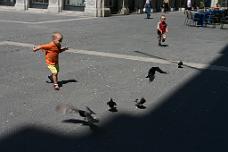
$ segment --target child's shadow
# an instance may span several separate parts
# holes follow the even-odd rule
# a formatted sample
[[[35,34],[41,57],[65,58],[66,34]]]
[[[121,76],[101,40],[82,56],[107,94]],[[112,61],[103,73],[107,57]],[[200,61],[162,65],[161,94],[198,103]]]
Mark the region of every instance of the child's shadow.
[[[61,87],[65,84],[74,82],[78,82],[78,81],[74,79],[70,79],[68,80],[62,80],[58,82],[59,86],[60,87]],[[48,83],[52,83],[54,82],[48,81],[45,82]]]
[[[149,18],[145,17],[147,18],[143,18],[146,19],[155,19],[151,17]]]
[[[59,87],[61,87],[65,84],[69,83],[73,83],[74,81],[74,83],[78,82],[78,81],[74,79],[70,79],[68,80],[63,80],[59,81]]]

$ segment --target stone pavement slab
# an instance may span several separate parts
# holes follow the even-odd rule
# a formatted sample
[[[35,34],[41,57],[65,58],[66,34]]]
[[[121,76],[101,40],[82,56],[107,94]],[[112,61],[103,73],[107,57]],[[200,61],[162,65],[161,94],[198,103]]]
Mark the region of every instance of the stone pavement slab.
[[[170,151],[180,152],[211,151],[227,151],[227,144],[227,108],[228,73],[224,71],[192,68],[185,67],[179,70],[175,64],[165,64],[132,60],[121,58],[74,53],[73,50],[83,50],[141,57],[149,57],[154,56],[187,62],[206,64],[210,67],[216,65],[227,67],[227,29],[187,27],[183,23],[185,16],[181,13],[168,13],[169,34],[167,41],[168,47],[158,47],[156,37],[155,26],[160,14],[153,14],[151,21],[144,19],[144,15],[117,16],[108,18],[94,18],[86,20],[52,23],[43,23],[38,25],[4,22],[0,22],[0,114],[0,151],[59,151],[97,151],[101,152],[130,151],[136,152],[147,151],[165,152]],[[42,53],[32,53],[32,44],[44,43],[49,41],[53,31],[61,31],[64,35],[63,45],[71,48],[73,52],[65,52],[60,55],[60,79],[62,86],[60,91],[54,91],[51,84],[46,82],[49,73],[44,62],[44,57]],[[81,118],[76,115],[62,115],[56,112],[55,107],[60,103],[69,103],[82,108],[88,106],[94,110],[100,120],[96,128],[80,125]],[[152,66],[159,66],[169,74],[157,74],[155,80],[150,83],[145,77]],[[13,14],[11,20],[19,18],[23,21],[33,21],[33,17],[39,17],[54,21],[51,16],[31,15],[28,19],[23,19],[24,14]],[[106,103],[111,97],[118,103],[118,113],[108,112]],[[135,108],[133,100],[142,97],[147,98],[146,109],[142,110]],[[16,43],[30,44],[26,46],[9,45],[3,44],[4,40]],[[4,18],[12,13],[5,12]],[[63,122],[67,119],[69,123]]]

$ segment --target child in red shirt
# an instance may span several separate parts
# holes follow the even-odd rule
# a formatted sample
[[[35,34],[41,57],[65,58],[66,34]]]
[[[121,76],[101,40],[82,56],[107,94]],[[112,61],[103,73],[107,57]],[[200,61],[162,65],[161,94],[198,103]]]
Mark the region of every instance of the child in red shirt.
[[[45,51],[45,60],[49,70],[51,71],[51,75],[48,76],[52,83],[54,83],[54,88],[55,90],[59,90],[60,89],[58,84],[58,80],[59,66],[58,57],[59,53],[63,52],[64,51],[68,50],[68,48],[61,48],[61,44],[63,37],[62,33],[56,32],[52,34],[52,41],[46,44],[42,44],[34,47],[33,50],[35,52],[39,50],[41,50]]]
[[[158,45],[161,46],[161,42],[165,42],[166,38],[166,34],[164,34],[168,32],[168,27],[166,22],[166,18],[165,15],[161,15],[160,20],[157,24],[157,28],[158,40]]]

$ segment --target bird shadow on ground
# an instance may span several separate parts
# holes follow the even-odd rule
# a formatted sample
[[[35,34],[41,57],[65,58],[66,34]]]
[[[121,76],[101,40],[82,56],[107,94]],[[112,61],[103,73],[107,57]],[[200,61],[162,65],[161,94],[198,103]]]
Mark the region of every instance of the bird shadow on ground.
[[[159,46],[164,47],[168,47],[170,45],[166,44],[162,44]]]
[[[150,57],[159,59],[163,60],[168,61],[171,63],[175,63],[169,59],[161,57],[147,53],[140,51],[133,51],[136,53],[144,55]],[[186,67],[197,70],[202,70],[196,67],[190,66],[185,64],[182,66]],[[184,68],[182,67],[177,67],[180,68]],[[153,81],[152,79],[151,83]],[[176,64],[178,64],[177,62]]]
[[[64,123],[65,123],[80,124],[78,125],[85,126],[89,126],[91,130],[97,130],[98,128],[98,126],[92,123],[88,123],[87,121],[76,119],[69,119],[61,121]]]
[[[108,111],[113,112],[118,112],[117,108],[112,108],[108,109]]]
[[[146,109],[146,106],[142,105],[138,105],[137,108],[140,109]]]
[[[64,123],[68,123],[79,124],[84,124],[82,125],[87,124],[87,122],[83,120],[75,119],[69,119],[61,121]]]
[[[150,20],[151,19],[155,19],[151,17],[149,18],[145,17],[144,19]]]
[[[0,142],[0,152],[48,152],[52,151],[57,152],[88,152],[92,151],[101,152],[124,152],[128,151],[135,152],[214,152],[228,152],[228,109],[228,98],[227,94],[228,90],[228,72],[211,70],[202,70],[190,79],[190,78],[179,87],[175,89],[172,93],[161,99],[157,105],[151,109],[147,108],[147,112],[143,115],[137,116],[126,113],[122,113],[115,117],[111,117],[106,122],[99,126],[99,131],[94,131],[82,136],[78,133],[70,135],[65,135],[53,130],[48,129],[44,126],[25,125],[5,135],[1,135]],[[227,55],[228,49],[228,44],[221,52],[221,56],[210,64],[217,65],[228,66],[228,59]],[[78,120],[67,120],[70,122],[74,122],[78,123]]]

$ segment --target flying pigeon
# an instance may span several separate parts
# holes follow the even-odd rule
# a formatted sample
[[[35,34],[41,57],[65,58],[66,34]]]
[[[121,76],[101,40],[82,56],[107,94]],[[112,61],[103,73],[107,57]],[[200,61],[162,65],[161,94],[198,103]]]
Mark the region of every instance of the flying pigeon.
[[[92,115],[95,115],[95,111],[94,113],[89,107],[86,107],[86,110],[81,110],[71,105],[67,104],[60,104],[56,106],[56,111],[64,114],[72,114],[77,113],[82,117],[90,124],[92,124],[98,122],[99,120],[94,116]]]
[[[149,80],[151,83],[153,81],[155,77],[155,73],[156,71],[160,73],[166,74],[168,73],[162,70],[158,67],[151,67],[148,72],[148,75],[145,77],[150,79]]]
[[[117,112],[117,107],[115,106],[117,106],[116,102],[114,102],[112,98],[107,102],[107,104],[109,107],[109,111],[113,112]]]
[[[140,109],[144,109],[147,108],[143,105],[146,101],[146,99],[144,98],[139,99],[141,100],[136,99],[134,102],[136,103],[135,106]]]

